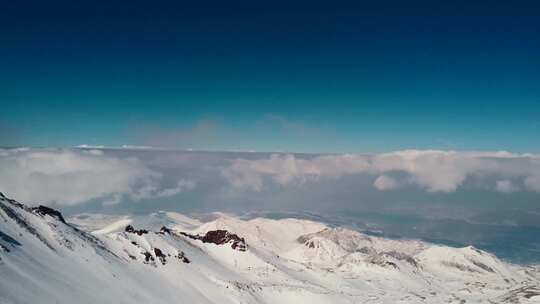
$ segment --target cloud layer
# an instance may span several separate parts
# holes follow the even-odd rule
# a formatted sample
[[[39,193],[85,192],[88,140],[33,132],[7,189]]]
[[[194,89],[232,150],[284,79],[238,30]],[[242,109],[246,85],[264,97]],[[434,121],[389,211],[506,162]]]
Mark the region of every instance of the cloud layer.
[[[158,185],[162,174],[148,168],[143,162],[133,157],[119,157],[107,156],[100,150],[18,149],[0,150],[0,190],[12,197],[25,202],[54,203],[65,205],[76,205],[94,199],[102,199],[105,204],[117,203],[124,198],[139,200],[152,197],[165,197],[174,195],[184,190],[193,188],[194,184],[190,181],[180,180],[174,188],[163,188]]]
[[[299,186],[309,183],[322,183],[348,176],[363,176],[360,180],[371,182],[373,188],[382,191],[395,191],[408,187],[415,187],[430,192],[453,192],[462,187],[475,187],[505,193],[523,191],[540,192],[540,156],[531,154],[517,154],[505,152],[467,152],[424,150],[409,150],[380,154],[349,154],[317,155],[230,153],[210,153],[109,149],[0,149],[0,191],[24,202],[54,203],[62,205],[75,205],[91,201],[99,201],[107,205],[127,201],[138,201],[152,198],[161,199],[172,197],[195,188],[206,189],[201,199],[224,200],[223,193],[230,193],[229,189],[259,192],[277,185],[282,187]]]
[[[515,154],[507,152],[466,152],[427,150],[406,150],[396,152],[372,155],[326,155],[309,158],[299,158],[291,154],[273,154],[268,159],[254,160],[237,159],[232,162],[230,166],[223,170],[222,174],[234,188],[249,189],[255,191],[261,191],[267,179],[282,185],[294,183],[300,184],[311,181],[317,181],[324,178],[333,179],[347,175],[362,174],[370,174],[375,176],[374,186],[380,190],[391,190],[406,184],[415,185],[429,192],[453,192],[464,183],[467,178],[472,177],[487,181],[491,178],[501,179],[492,185],[493,189],[503,192],[512,192],[518,188],[509,179],[515,179],[522,184],[525,190],[540,192],[540,156],[531,154]],[[399,179],[390,174],[399,173],[406,176]]]

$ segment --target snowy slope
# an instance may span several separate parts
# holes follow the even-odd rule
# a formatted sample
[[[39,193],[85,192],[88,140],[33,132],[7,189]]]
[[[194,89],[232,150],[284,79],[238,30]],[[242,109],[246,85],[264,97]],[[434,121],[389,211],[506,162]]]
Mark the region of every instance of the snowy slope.
[[[412,240],[398,241],[368,236],[348,229],[332,228],[317,222],[295,219],[274,220],[259,218],[245,221],[222,213],[205,223],[177,213],[159,212],[146,216],[108,216],[92,214],[76,215],[66,222],[59,212],[45,207],[31,208],[2,196],[0,200],[0,303],[279,303],[540,303],[540,272],[537,268],[512,265],[502,262],[492,255],[472,247],[452,248]]]

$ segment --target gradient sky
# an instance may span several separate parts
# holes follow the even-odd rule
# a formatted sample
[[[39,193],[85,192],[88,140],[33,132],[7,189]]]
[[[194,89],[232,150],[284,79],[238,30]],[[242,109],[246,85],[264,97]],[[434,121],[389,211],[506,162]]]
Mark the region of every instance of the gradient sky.
[[[484,2],[456,1],[428,6],[418,2],[383,2],[380,6],[354,1],[217,2],[203,1],[197,5],[187,1],[130,1],[126,3],[98,1],[13,1],[3,5],[0,15],[0,146],[141,145],[217,150],[280,150],[306,152],[376,152],[410,148],[427,149],[540,151],[540,4],[532,2]]]

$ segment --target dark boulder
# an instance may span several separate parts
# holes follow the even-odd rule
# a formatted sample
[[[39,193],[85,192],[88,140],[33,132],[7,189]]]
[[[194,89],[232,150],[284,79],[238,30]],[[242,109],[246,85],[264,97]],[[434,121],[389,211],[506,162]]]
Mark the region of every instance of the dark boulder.
[[[162,226],[159,232],[161,234],[171,234],[171,229],[168,228],[164,226]]]
[[[166,255],[158,248],[154,248],[154,252],[156,257],[161,261],[162,265],[165,265],[166,263]]]
[[[54,209],[47,207],[48,206],[39,205],[38,207],[34,207],[30,209],[35,213],[43,216],[46,215],[52,216],[51,217],[55,218],[65,224],[66,223],[65,220],[60,212]]]
[[[9,253],[10,252],[9,248],[8,248],[5,246],[1,244],[0,245],[0,250],[2,250]]]
[[[201,240],[202,238],[202,236],[189,234],[185,232],[179,232],[179,234],[188,238],[196,240]]]
[[[186,257],[184,252],[182,251],[180,251],[176,257],[182,261],[184,263],[190,263],[191,261]]]
[[[148,230],[141,229],[139,230],[135,229],[133,226],[129,225],[127,227],[126,225],[125,232],[132,233],[134,233],[138,235],[147,234],[148,232]]]
[[[154,258],[150,252],[146,251],[142,253],[145,257],[145,263],[149,263],[154,261]]]

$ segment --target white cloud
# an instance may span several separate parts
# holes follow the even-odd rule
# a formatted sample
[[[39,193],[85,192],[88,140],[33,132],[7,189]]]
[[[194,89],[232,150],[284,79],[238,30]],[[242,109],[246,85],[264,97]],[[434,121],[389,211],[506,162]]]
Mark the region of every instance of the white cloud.
[[[102,199],[104,203],[112,204],[119,202],[124,196],[134,201],[155,196],[172,195],[174,191],[190,188],[185,183],[177,185],[175,189],[161,189],[158,184],[163,175],[150,169],[136,158],[130,157],[123,158],[108,156],[99,150],[74,150],[40,149],[14,150],[2,150],[0,156],[0,190],[12,197],[23,202],[56,203],[64,205],[76,205],[94,199]]]
[[[173,196],[179,193],[184,191],[193,189],[195,186],[195,182],[188,180],[182,179],[177,182],[177,183],[176,187],[172,188],[167,188],[157,192],[157,196],[160,197],[168,197]]]
[[[518,190],[516,186],[515,187],[511,180],[500,180],[496,182],[496,186],[495,189],[500,192],[507,193],[513,192]]]
[[[134,201],[156,197],[170,197],[189,190],[200,184],[204,187],[209,182],[217,182],[213,176],[218,170],[232,190],[245,189],[257,192],[264,190],[267,185],[275,184],[285,186],[318,182],[353,175],[363,175],[374,179],[373,187],[380,190],[390,190],[406,185],[415,186],[429,192],[452,192],[459,188],[471,177],[481,182],[466,185],[494,185],[492,190],[501,192],[522,191],[540,192],[540,156],[533,154],[516,154],[505,152],[467,152],[422,150],[410,150],[379,154],[345,154],[301,156],[290,154],[272,154],[264,159],[255,154],[248,159],[236,159],[230,160],[229,156],[218,154],[210,156],[205,154],[199,159],[199,154],[166,154],[132,153],[95,149],[26,149],[0,149],[0,191],[23,202],[56,203],[66,205],[76,205],[93,199],[108,204],[114,204],[127,199]],[[224,165],[223,161],[231,162]],[[198,176],[192,180],[191,176]]]
[[[540,156],[532,154],[515,154],[503,151],[489,152],[467,152],[428,150],[406,150],[389,153],[370,155],[325,155],[306,159],[298,158],[291,154],[272,154],[269,159],[255,160],[248,160],[240,159],[233,161],[231,165],[223,170],[222,174],[233,187],[261,191],[265,180],[269,179],[282,185],[294,182],[300,183],[317,180],[321,178],[338,178],[345,175],[360,174],[380,175],[390,172],[404,172],[407,176],[407,182],[415,185],[429,192],[452,192],[462,185],[467,178],[473,175],[480,178],[491,176],[501,179],[520,178],[524,180],[526,190],[540,192]],[[378,189],[384,182],[390,184],[389,180],[385,177],[380,181]],[[396,186],[402,182],[393,178]]]
[[[373,185],[379,190],[390,190],[398,188],[400,186],[398,182],[392,177],[385,175],[381,175],[375,180]]]

